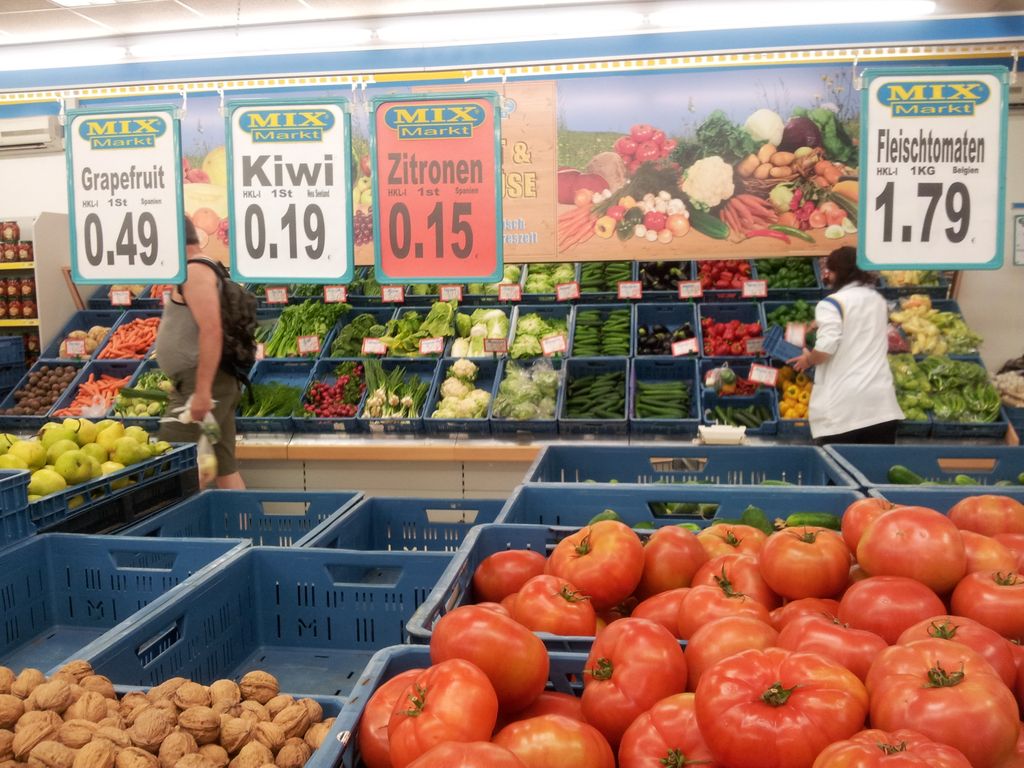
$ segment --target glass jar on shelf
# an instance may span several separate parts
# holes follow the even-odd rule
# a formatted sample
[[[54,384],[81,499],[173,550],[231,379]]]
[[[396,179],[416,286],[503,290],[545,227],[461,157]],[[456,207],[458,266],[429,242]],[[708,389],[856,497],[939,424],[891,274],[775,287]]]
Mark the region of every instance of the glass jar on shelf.
[[[8,312],[6,299],[0,297],[0,320],[7,319]]]
[[[17,298],[7,300],[7,315],[9,319],[14,320],[21,319],[22,314],[21,300]]]
[[[35,279],[31,277],[24,277],[19,280],[20,288],[20,294],[22,298],[30,298],[34,297],[36,288]]]
[[[16,278],[10,278],[3,281],[4,283],[4,294],[9,300],[12,299],[19,298],[21,294],[20,281]]]
[[[34,260],[33,249],[33,243],[30,241],[20,241],[17,246],[17,260],[21,262],[31,262]]]
[[[18,248],[17,243],[5,242],[0,245],[0,260],[6,263],[12,263],[17,261],[18,257]]]
[[[20,228],[16,220],[4,221],[0,223],[0,239],[5,243],[17,243],[20,239]]]
[[[35,300],[32,298],[26,298],[21,300],[21,315],[23,318],[30,319],[37,317],[37,308]]]

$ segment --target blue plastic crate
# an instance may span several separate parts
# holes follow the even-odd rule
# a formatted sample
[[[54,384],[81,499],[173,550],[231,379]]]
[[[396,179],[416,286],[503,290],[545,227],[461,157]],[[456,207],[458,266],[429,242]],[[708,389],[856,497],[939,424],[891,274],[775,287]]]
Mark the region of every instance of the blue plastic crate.
[[[940,272],[937,286],[919,286],[915,285],[905,286],[892,286],[883,275],[879,275],[879,290],[886,297],[891,299],[914,294],[924,294],[936,299],[947,299],[950,287],[950,281],[944,273]]]
[[[325,340],[321,354],[321,358],[333,358],[332,347],[341,329],[348,325],[355,318],[363,314],[369,314],[374,318],[375,322],[383,325],[395,315],[395,309],[389,306],[385,307],[357,307],[342,316]]]
[[[11,392],[0,403],[0,412],[16,407],[18,403],[14,395],[25,386],[30,375],[45,367],[50,368],[68,366],[75,368],[77,372],[69,385],[69,389],[76,387],[86,363],[81,361],[60,361],[40,359],[30,368],[13,388]],[[5,432],[28,433],[36,431],[46,423],[48,414],[54,409],[52,404],[36,415],[0,415],[0,431]]]
[[[974,487],[931,487],[909,486],[889,486],[872,488],[867,491],[869,497],[884,498],[895,504],[905,506],[923,506],[947,514],[954,505],[966,498],[982,494],[1008,497],[1024,504],[1024,489],[1016,489],[1005,487],[982,488]]]
[[[149,603],[204,569],[214,569],[247,543],[229,540],[161,540],[45,533],[0,551],[0,592],[3,596],[3,633],[0,637],[0,663],[15,669],[32,667],[46,671],[130,617]]]
[[[815,300],[823,296],[825,291],[821,278],[820,265],[817,257],[786,257],[784,258],[799,259],[806,258],[810,260],[814,275],[815,285],[801,288],[773,288],[769,283],[768,290],[768,296],[774,298]],[[754,279],[765,279],[761,276],[759,268],[760,261],[755,261],[753,267]]]
[[[0,391],[9,394],[26,373],[26,368],[23,362],[20,364],[13,364],[0,366]]]
[[[337,512],[298,542],[297,547],[384,551],[455,551],[474,525],[493,522],[504,504],[503,500],[385,497],[370,497],[362,500],[348,508]]]
[[[517,487],[494,522],[581,528],[594,516],[606,509],[613,509],[626,524],[652,523],[657,527],[686,521],[709,526],[714,519],[737,519],[748,505],[759,506],[772,519],[799,512],[824,512],[839,515],[854,501],[865,496],[854,488],[697,485],[626,485],[554,484],[528,484]]]
[[[671,334],[687,324],[691,327],[699,349],[687,357],[697,358],[700,354],[700,345],[696,307],[693,303],[676,301],[675,303],[649,304],[638,304],[634,311],[634,329],[632,354],[637,357],[646,357],[650,355],[640,350],[639,334],[641,326],[659,324],[665,326]],[[670,351],[667,356],[671,355]]]
[[[561,387],[561,403],[558,421],[559,434],[595,437],[622,436],[628,434],[629,423],[627,417],[629,406],[630,362],[628,358],[573,358],[567,361],[566,374]],[[624,402],[622,418],[607,419],[594,417],[572,418],[568,416],[569,387],[575,379],[619,372],[623,374],[623,398]]]
[[[26,470],[0,470],[0,549],[6,546],[29,536],[34,532],[34,527],[31,523],[27,509],[27,487],[30,480],[30,472]]]
[[[1005,408],[1000,408],[1000,418],[993,422],[947,422],[939,419],[931,412],[931,424],[930,437],[937,439],[968,439],[980,438],[1001,439],[1006,435],[1009,428],[1009,421],[1006,414]]]
[[[522,280],[522,300],[527,303],[552,302],[556,302],[556,295],[555,291],[548,293],[527,293],[526,284],[529,276],[529,272],[536,265],[530,264],[525,264],[523,269]],[[580,267],[580,263],[574,263],[574,275],[573,280],[579,282]],[[569,302],[562,302],[568,305]]]
[[[1004,410],[1011,425],[1012,425],[1019,435],[1024,434],[1024,407],[1020,407],[1004,406]]]
[[[432,416],[438,404],[443,398],[441,391],[442,384],[448,377],[448,370],[456,363],[456,358],[447,357],[440,359],[437,375],[427,397],[423,413],[423,420],[425,431],[428,435],[446,435],[456,437],[462,435],[490,435],[490,424],[486,414],[490,409],[490,400],[483,416],[475,419],[463,418],[441,418]],[[493,359],[475,359],[472,363],[478,367],[478,374],[474,387],[488,392],[492,402],[495,395],[498,361]]]
[[[635,358],[631,365],[628,409],[630,430],[633,435],[654,436],[677,438],[696,434],[700,418],[701,407],[700,402],[701,395],[697,381],[697,361],[693,359],[656,357]],[[637,418],[635,411],[637,392],[637,381],[669,381],[679,380],[686,382],[690,388],[690,409],[688,417],[684,419],[663,419]]]
[[[610,290],[604,291],[587,291],[581,283],[580,290],[580,301],[590,303],[601,303],[622,301],[618,296],[618,285],[613,285]],[[608,262],[588,262],[592,264],[619,264],[624,263],[629,266],[629,276],[626,280],[637,280],[637,263],[633,261],[610,261]],[[582,282],[582,275],[585,264],[581,262],[578,266],[577,275]]]
[[[140,426],[152,434],[156,434],[160,426],[160,416],[147,417],[137,416],[120,416],[115,413],[113,405],[108,412],[107,417],[122,421],[127,426]],[[159,369],[159,362],[154,358],[149,358],[138,365],[126,388],[134,388],[138,386],[138,381],[145,373]]]
[[[812,308],[812,318],[809,322],[813,321],[813,310],[818,302],[814,299],[809,299],[803,299],[779,300],[770,300],[762,302],[762,307],[765,318],[766,325],[769,329],[777,326],[770,324],[768,318],[771,313],[783,307],[792,305],[798,300],[802,300]]]
[[[135,617],[131,623],[82,649],[77,657],[89,661],[97,672],[135,685],[154,685],[178,675],[206,684],[218,678],[235,678],[252,669],[265,669],[276,676],[283,690],[345,697],[373,653],[385,647],[408,642],[405,625],[427,595],[451,559],[451,554],[435,552],[374,552],[266,547],[244,550]]]
[[[678,265],[682,275],[670,289],[664,290],[649,289],[643,280],[642,273],[646,266],[655,264],[658,262],[643,261],[637,263],[634,279],[639,280],[642,284],[644,302],[665,302],[678,300],[678,281],[688,282],[693,280],[697,269],[695,261],[681,261],[665,260],[665,263],[674,263]],[[685,303],[692,303],[691,299]]]
[[[509,322],[509,332],[511,332],[511,317],[512,307],[505,305],[491,305],[487,306],[473,305],[460,305],[456,313],[471,315],[478,310],[484,310],[489,311],[496,310],[501,312],[505,315]],[[453,351],[457,336],[454,336],[446,340],[445,351],[445,357],[458,357]],[[486,352],[476,355],[466,355],[472,359],[496,359],[508,353],[499,354]],[[506,346],[506,350],[510,343],[507,334],[505,338]]]
[[[292,421],[292,427],[295,432],[308,433],[324,433],[341,432],[358,433],[362,431],[363,426],[355,416],[349,417],[327,418],[299,416],[295,416]],[[323,358],[316,362],[306,384],[306,392],[314,382],[324,382],[331,386],[338,380],[335,371],[340,364],[346,362],[365,362],[360,358]],[[357,406],[356,413],[365,397],[365,391]]]
[[[123,314],[122,309],[109,309],[107,310],[87,310],[76,312],[59,332],[53,338],[42,351],[40,356],[45,359],[60,359],[59,352],[61,343],[67,338],[68,334],[74,331],[87,331],[96,325],[113,329]],[[92,353],[87,354],[86,359],[91,358],[103,347],[110,335],[109,330]]]
[[[704,299],[711,302],[736,301],[742,299],[742,289],[738,288],[721,289],[717,288],[703,288],[703,295]],[[693,275],[693,279],[699,281],[700,279],[700,264],[710,261],[734,261],[730,259],[703,259],[694,262]],[[753,279],[754,269],[754,260],[738,259],[737,261],[745,262],[749,265],[751,274],[749,279]],[[744,298],[743,301],[749,301]]]
[[[130,307],[112,307],[110,292],[114,286],[101,284],[87,301],[88,309],[92,311],[114,310],[118,311],[148,309],[162,309],[163,303],[162,296],[151,296],[151,290],[154,286],[144,286],[143,292],[138,296],[132,296]]]
[[[517,328],[520,318],[530,314],[537,314],[545,320],[557,319],[564,320],[566,324],[565,338],[566,342],[566,355],[555,355],[560,356],[568,355],[571,349],[570,344],[572,328],[572,306],[567,303],[553,305],[520,304],[516,306],[512,314],[509,339],[509,356],[512,357],[512,349],[518,332]],[[531,359],[529,357],[511,359]]]
[[[724,408],[743,408],[754,405],[766,408],[770,414],[770,418],[757,427],[746,427],[746,434],[759,436],[766,435],[775,435],[778,431],[778,408],[775,391],[763,389],[750,396],[721,396],[712,391],[705,391],[701,393],[701,401],[702,409],[701,416],[703,424],[714,424],[718,423],[712,412],[714,408],[720,406]]]
[[[700,360],[698,366],[698,377],[702,391],[713,391],[713,387],[707,386],[707,375],[713,370],[727,366],[735,372],[738,378],[747,379],[752,364],[768,365],[767,360],[755,358],[731,358],[727,360],[721,359],[710,359]],[[761,385],[767,389],[771,388]]]
[[[127,378],[129,383],[134,378],[140,364],[137,360],[94,360],[86,364],[84,369],[78,377],[77,382],[67,389],[56,403],[51,411],[51,418],[57,419],[82,416],[84,413],[60,413],[69,407],[74,400],[81,385],[88,382],[91,375],[95,380],[100,380],[104,375],[120,379]],[[91,418],[100,419],[109,412],[110,407],[103,409],[101,416]]]
[[[739,357],[747,357],[758,354],[759,352],[744,351],[742,355],[709,355],[704,353],[704,334],[702,328],[702,321],[706,318],[711,318],[715,323],[730,322],[735,319],[745,324],[759,322],[763,334],[764,330],[764,320],[761,305],[755,302],[745,302],[743,303],[706,303],[698,305],[698,338],[701,356],[724,359]]]
[[[24,368],[24,343],[22,335],[4,335],[0,337],[0,366],[20,366]]]
[[[788,342],[784,340],[785,330],[777,326],[771,326],[768,330],[764,337],[764,353],[773,359],[783,363],[798,356],[802,353],[802,348]]]
[[[287,547],[292,546],[322,523],[357,503],[363,494],[356,491],[309,492],[299,491],[247,491],[207,490],[139,523],[118,531],[118,535],[161,537],[250,539],[254,545]]]
[[[1017,482],[1018,476],[1024,472],[1024,450],[1018,447],[974,445],[917,445],[911,446],[849,445],[832,445],[825,449],[855,480],[861,487],[890,487],[907,488],[912,486],[894,484],[888,478],[888,470],[894,465],[903,465],[929,482],[952,483],[956,475],[966,475],[975,479],[978,485],[990,486],[999,481]],[[922,490],[934,490],[935,486],[922,486]]]
[[[111,358],[101,357],[106,349],[109,345],[113,335],[121,328],[137,320],[162,316],[162,310],[156,309],[134,309],[123,312],[120,318],[105,338],[104,343],[97,349],[95,358],[105,360],[127,359],[138,360],[149,355],[155,346],[155,341],[148,352],[141,357],[131,358]]]
[[[620,303],[613,304],[608,303],[604,304],[578,304],[572,314],[571,331],[568,346],[570,356],[581,357],[589,357],[580,354],[575,350],[579,313],[596,311],[601,313],[600,318],[602,322],[607,321],[608,313],[615,310],[625,311],[629,319],[629,341],[625,354],[616,356],[627,356],[632,352],[633,340],[635,333],[635,326],[633,322],[633,306]],[[599,351],[597,355],[589,355],[590,357],[611,357]]]
[[[500,385],[511,365],[525,368],[538,363],[537,359],[514,360],[502,358],[499,362],[496,378],[498,384],[488,415],[492,434],[498,435],[523,436],[540,436],[557,434],[557,417],[561,407],[563,388],[560,383],[556,390],[556,399],[554,412],[551,419],[534,419],[530,420],[503,418],[495,415],[494,407],[500,391]],[[565,360],[550,357],[547,361],[560,377],[564,377]]]
[[[810,446],[701,446],[679,445],[653,446],[586,446],[548,445],[543,447],[524,479],[525,483],[571,483],[666,484],[672,486],[681,484],[758,485],[765,481],[781,481],[801,486],[835,486],[852,489],[858,484],[830,454],[819,448]]]
[[[266,359],[256,363],[250,375],[250,380],[253,385],[270,382],[296,387],[304,394],[310,375],[314,367],[314,360],[276,360]],[[235,421],[237,431],[241,433],[287,433],[293,431],[293,416],[255,417],[242,417],[240,408]],[[244,391],[241,397],[241,403],[246,403],[248,396]]]
[[[350,735],[342,744],[339,765],[343,768],[353,768],[364,765],[359,756],[358,725],[367,703],[377,689],[390,679],[405,671],[429,667],[431,663],[429,649],[423,646],[390,647],[375,654],[362,672],[357,678],[344,710],[335,725],[343,733]],[[582,694],[582,681],[588,655],[584,653],[572,653],[552,652],[549,656],[550,665],[548,689],[578,696]]]
[[[423,430],[423,417],[430,391],[440,364],[436,359],[385,358],[381,363],[386,376],[396,368],[404,368],[406,377],[415,376],[427,384],[427,392],[419,413],[415,418],[384,418],[368,417],[365,413],[366,399],[365,397],[358,413],[357,418],[364,429],[374,433],[420,434]]]

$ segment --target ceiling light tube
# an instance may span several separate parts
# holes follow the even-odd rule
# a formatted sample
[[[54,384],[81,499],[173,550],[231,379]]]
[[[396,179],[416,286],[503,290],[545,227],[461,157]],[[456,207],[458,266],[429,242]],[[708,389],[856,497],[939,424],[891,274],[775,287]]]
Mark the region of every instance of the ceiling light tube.
[[[679,4],[649,13],[648,20],[652,26],[669,30],[686,31],[787,26],[820,25],[862,22],[866,21],[879,22],[911,19],[929,15],[935,11],[936,3],[932,0],[821,0],[814,2],[795,0],[776,2],[758,2],[754,0],[741,0],[737,2],[721,3],[704,2]]]
[[[117,63],[125,59],[127,52],[124,46],[92,44],[39,44],[37,45],[10,47],[0,47],[0,71],[23,70],[91,66]]]

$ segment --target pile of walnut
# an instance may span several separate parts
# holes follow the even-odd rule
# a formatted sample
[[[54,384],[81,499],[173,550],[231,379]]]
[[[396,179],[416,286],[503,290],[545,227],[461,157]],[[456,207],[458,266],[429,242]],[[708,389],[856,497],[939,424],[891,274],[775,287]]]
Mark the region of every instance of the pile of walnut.
[[[0,768],[245,768],[301,768],[320,745],[334,721],[325,718],[318,702],[279,694],[278,681],[261,670],[248,673],[238,682],[219,680],[208,686],[177,677],[145,692],[130,692],[118,699],[110,679],[94,673],[88,662],[76,661],[66,665],[48,681],[39,670],[28,668],[16,676],[10,669],[0,666]]]

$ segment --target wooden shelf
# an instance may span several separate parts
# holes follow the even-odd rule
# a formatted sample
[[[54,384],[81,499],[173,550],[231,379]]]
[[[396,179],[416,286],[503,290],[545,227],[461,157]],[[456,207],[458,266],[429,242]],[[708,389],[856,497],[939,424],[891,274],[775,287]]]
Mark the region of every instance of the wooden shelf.
[[[35,262],[0,262],[0,271],[32,270],[35,266]]]
[[[0,320],[0,328],[29,327],[38,327],[40,323],[39,318],[31,318],[27,319],[6,319]]]

